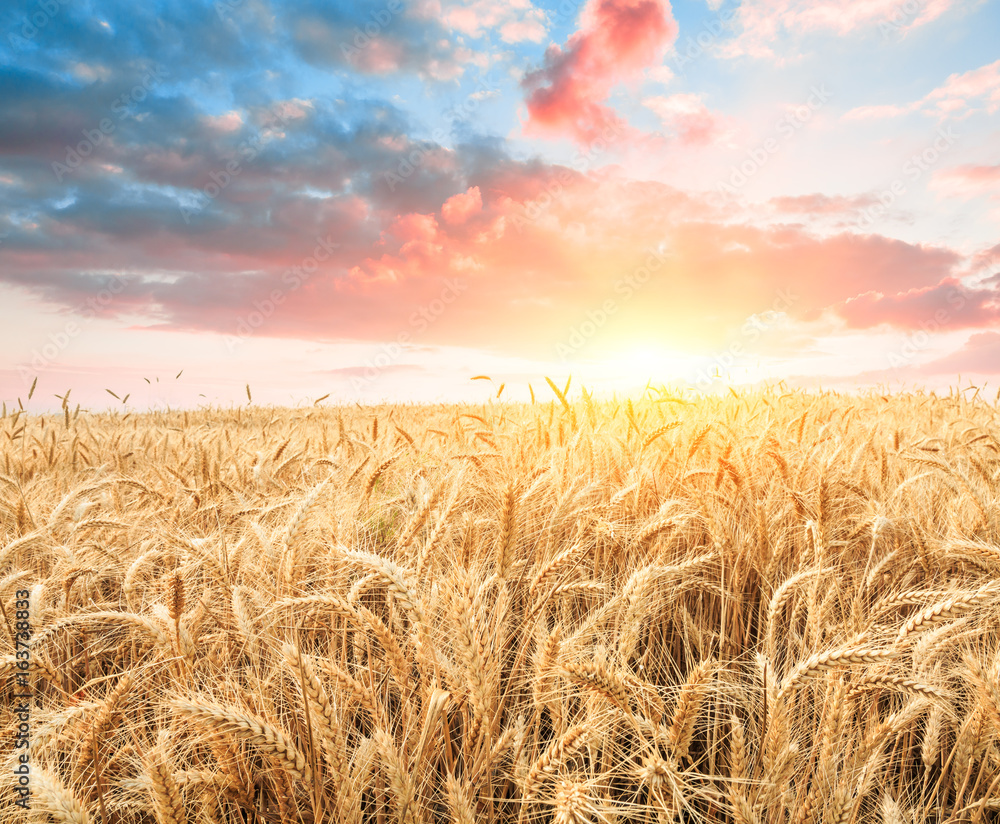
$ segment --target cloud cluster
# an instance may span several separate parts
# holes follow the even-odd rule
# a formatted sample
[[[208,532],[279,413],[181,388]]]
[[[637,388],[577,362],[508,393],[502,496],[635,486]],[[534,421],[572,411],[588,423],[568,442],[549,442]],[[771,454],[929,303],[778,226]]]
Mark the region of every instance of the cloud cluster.
[[[891,104],[868,105],[854,108],[844,115],[845,120],[856,120],[890,118],[916,112],[941,118],[951,118],[960,119],[982,111],[992,115],[1000,111],[1000,60],[963,73],[954,73],[948,76],[944,83],[916,101],[904,104]]]
[[[788,40],[812,34],[823,33],[841,36],[888,25],[903,32],[922,26],[938,18],[959,4],[962,0],[910,0],[909,4],[900,0],[743,0],[735,16],[736,37],[720,45],[719,52],[726,57],[746,56],[783,60],[788,50]],[[914,6],[911,14],[910,3]]]
[[[117,278],[124,286],[100,313],[134,327],[231,334],[254,307],[280,293],[282,304],[255,329],[256,335],[329,341],[395,341],[415,309],[437,299],[444,281],[461,284],[461,299],[426,329],[426,344],[493,347],[528,357],[549,357],[556,342],[656,252],[657,268],[638,301],[630,301],[601,334],[642,334],[678,348],[713,348],[783,290],[797,295],[786,314],[798,331],[814,323],[847,330],[918,329],[932,321],[945,330],[983,333],[1000,324],[1000,246],[969,257],[942,245],[920,244],[844,229],[875,197],[817,193],[774,196],[753,213],[599,161],[583,170],[529,155],[521,144],[474,130],[485,125],[435,121],[407,110],[393,89],[469,89],[458,81],[475,61],[492,62],[494,44],[532,46],[545,42],[548,18],[528,0],[386,0],[369,4],[300,0],[274,7],[262,0],[225,0],[217,5],[161,2],[149,7],[106,0],[99,17],[67,3],[0,72],[0,283],[71,313]],[[549,49],[523,81],[527,135],[566,137],[587,146],[611,126],[627,137],[637,135],[612,106],[616,84],[670,75],[655,71],[678,35],[667,0],[588,0],[573,35]],[[888,13],[885,3],[800,3],[747,0],[740,11],[746,51],[773,26],[800,33],[866,26]],[[720,143],[730,126],[693,90],[642,99],[661,122],[670,142],[694,153]],[[1000,61],[950,78],[909,109],[953,116],[998,106]],[[962,197],[997,191],[997,166],[965,164],[934,172],[933,188]],[[969,362],[985,359],[997,341],[990,336],[970,339]],[[13,30],[34,5],[14,0]],[[166,75],[150,86],[142,80],[165,66]],[[58,172],[73,152],[72,173]]]
[[[580,27],[562,47],[554,45],[547,50],[543,67],[526,75],[523,84],[527,92],[528,119],[525,125],[526,132],[570,137],[583,145],[593,142],[609,124],[619,124],[619,118],[606,102],[616,83],[637,78],[643,70],[658,63],[676,38],[678,29],[668,0],[590,0],[581,13]]]

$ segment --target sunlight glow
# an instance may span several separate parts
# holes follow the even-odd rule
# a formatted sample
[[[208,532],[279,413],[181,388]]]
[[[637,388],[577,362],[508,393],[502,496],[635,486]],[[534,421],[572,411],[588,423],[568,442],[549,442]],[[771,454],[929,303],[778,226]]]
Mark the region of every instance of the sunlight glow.
[[[642,345],[578,366],[575,371],[583,384],[615,391],[631,391],[641,389],[649,383],[656,385],[691,380],[695,374],[698,360],[688,353],[649,345]]]

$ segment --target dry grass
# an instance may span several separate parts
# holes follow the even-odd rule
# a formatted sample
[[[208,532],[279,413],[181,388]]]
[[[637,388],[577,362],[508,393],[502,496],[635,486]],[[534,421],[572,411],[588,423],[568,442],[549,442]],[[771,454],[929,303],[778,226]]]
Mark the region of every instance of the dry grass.
[[[212,410],[124,415],[8,413],[0,422],[0,668],[2,672],[0,823],[25,820],[13,803],[15,592],[31,590],[33,815],[38,821],[171,822],[458,822],[728,822],[751,823],[993,821],[1000,806],[1000,575],[998,408],[965,396],[776,394],[617,403],[572,400],[554,384],[555,401],[530,405]]]

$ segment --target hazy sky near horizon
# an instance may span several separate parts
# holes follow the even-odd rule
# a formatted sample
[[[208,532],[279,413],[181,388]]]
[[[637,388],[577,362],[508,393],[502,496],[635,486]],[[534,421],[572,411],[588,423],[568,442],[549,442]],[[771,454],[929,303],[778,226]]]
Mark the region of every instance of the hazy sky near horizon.
[[[0,398],[14,404],[39,377],[38,403],[69,387],[83,404],[106,405],[109,388],[137,406],[237,402],[249,382],[258,401],[298,402],[329,393],[341,400],[484,398],[491,388],[471,376],[486,373],[518,398],[545,375],[606,391],[644,385],[647,379],[703,389],[763,380],[826,386],[933,386],[1000,379],[1000,3],[985,0],[586,0],[162,1],[13,0],[0,11]]]

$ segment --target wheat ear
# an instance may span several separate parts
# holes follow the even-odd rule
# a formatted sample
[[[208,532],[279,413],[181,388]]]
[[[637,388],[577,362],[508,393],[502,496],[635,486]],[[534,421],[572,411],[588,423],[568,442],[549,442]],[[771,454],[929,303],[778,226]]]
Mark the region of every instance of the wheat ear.
[[[563,763],[569,760],[583,747],[586,742],[589,731],[585,725],[577,725],[569,730],[549,747],[528,770],[524,785],[524,799],[529,800],[533,797],[537,787],[547,775],[554,775]]]
[[[896,641],[902,641],[912,634],[927,628],[934,623],[939,622],[971,609],[997,592],[1000,585],[996,582],[992,582],[971,593],[962,593],[928,607],[912,616],[900,630]]]
[[[846,647],[815,654],[796,666],[783,683],[777,694],[779,700],[785,695],[798,687],[804,679],[836,667],[879,662],[898,656],[899,650],[880,650],[864,647]]]
[[[676,759],[686,758],[688,755],[698,713],[707,693],[712,663],[708,661],[703,661],[693,668],[679,694],[672,722],[668,732],[668,736]]]
[[[275,757],[292,776],[308,783],[311,779],[311,773],[306,759],[292,744],[287,733],[277,729],[255,715],[239,709],[214,703],[207,700],[196,699],[175,699],[169,703],[179,715],[204,726],[214,733],[227,733],[251,742],[263,751]]]
[[[91,819],[82,803],[61,781],[56,775],[44,769],[40,769],[32,773],[32,785],[37,792],[40,803],[40,810],[48,813],[57,821],[63,824],[90,824]]]
[[[178,786],[174,778],[165,749],[162,745],[158,745],[149,752],[145,760],[147,773],[150,780],[150,786],[155,814],[158,824],[185,824],[186,818],[185,811]]]

